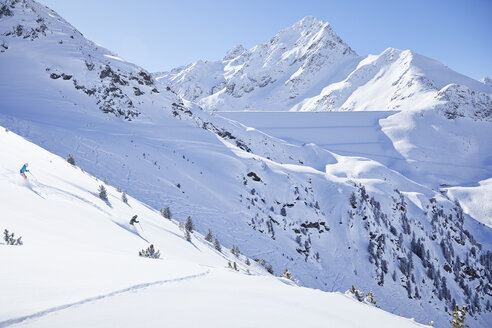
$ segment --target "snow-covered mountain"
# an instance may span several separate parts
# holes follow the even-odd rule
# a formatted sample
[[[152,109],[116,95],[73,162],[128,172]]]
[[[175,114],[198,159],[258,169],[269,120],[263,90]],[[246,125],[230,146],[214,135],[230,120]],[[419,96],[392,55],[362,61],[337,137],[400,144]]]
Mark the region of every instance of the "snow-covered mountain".
[[[269,111],[273,110],[312,111],[412,110],[433,107],[444,102],[443,111],[452,117],[463,116],[492,121],[490,93],[492,88],[487,82],[481,83],[455,72],[438,62],[412,52],[389,48],[378,55],[359,56],[337,36],[329,24],[312,17],[307,17],[289,28],[280,32],[267,43],[258,45],[247,51],[241,45],[230,50],[223,59],[215,62],[198,62],[163,73],[155,73],[156,78],[186,99],[198,102],[203,108],[211,110],[252,110]],[[465,100],[457,102],[447,98],[465,96]],[[468,103],[479,104],[472,110],[465,109]]]
[[[418,182],[436,190],[445,186],[475,186],[492,176],[492,164],[490,157],[492,130],[488,123],[492,122],[492,87],[453,71],[441,63],[408,50],[388,49],[378,55],[358,56],[336,35],[328,24],[311,17],[307,17],[274,37],[270,42],[256,46],[249,50],[239,47],[233,48],[222,60],[215,62],[199,62],[164,73],[154,74],[159,82],[175,91],[183,98],[198,102],[203,108],[213,111],[273,111],[401,111],[379,122],[378,126],[389,140],[388,149],[394,149],[393,154],[382,153],[372,154],[364,150],[352,154],[374,159]],[[258,123],[268,119],[268,115],[251,114]],[[473,207],[468,196],[456,200],[468,203],[467,209]],[[483,222],[492,220],[492,212],[485,211]],[[338,151],[341,147],[337,145],[327,150]],[[328,144],[331,135],[327,134],[324,144]],[[450,155],[454,165],[449,165]],[[272,134],[276,135],[272,124]],[[270,81],[263,84],[257,81]]]
[[[492,130],[488,123],[492,122],[492,87],[484,80],[480,82],[453,71],[441,63],[408,50],[388,49],[379,54],[360,57],[336,35],[329,25],[310,16],[279,33],[268,43],[259,45],[247,50],[240,46],[231,49],[222,60],[214,62],[199,62],[164,73],[153,74],[161,84],[169,87],[185,99],[194,101],[207,110],[216,111],[333,111],[401,111],[380,121],[378,126],[389,140],[388,149],[394,149],[393,154],[382,153],[372,154],[364,150],[352,154],[377,160],[415,181],[434,189],[450,186],[476,186],[492,176],[492,164],[490,157]],[[478,220],[485,222],[492,220],[492,211],[470,210],[486,214]],[[468,203],[467,208],[476,207],[467,195],[456,200]],[[251,114],[259,122],[269,118],[259,114]],[[325,148],[331,151],[338,151],[340,147],[336,145],[335,149]],[[450,155],[454,165],[449,165]],[[331,135],[325,137],[327,144]]]
[[[89,41],[55,13],[31,0],[3,2],[0,20],[0,37],[4,50],[0,55],[0,124],[60,156],[72,154],[80,167],[157,209],[168,205],[179,221],[191,215],[199,232],[205,233],[209,227],[226,247],[238,246],[242,253],[270,264],[277,275],[288,268],[301,284],[327,291],[345,291],[353,285],[374,292],[378,305],[394,313],[414,317],[420,322],[436,321],[437,326],[446,326],[454,303],[469,305],[469,323],[474,327],[487,327],[491,319],[492,247],[490,240],[492,231],[464,213],[461,206],[433,188],[439,176],[454,177],[459,181],[489,177],[484,154],[472,148],[471,154],[482,161],[471,174],[468,166],[446,169],[428,160],[427,166],[399,172],[396,164],[363,157],[342,156],[310,143],[297,144],[273,137],[256,129],[205,111],[153,79],[145,70],[125,61],[109,51]],[[311,92],[313,97],[328,83],[345,80],[346,74],[358,68],[359,60],[351,50],[335,37],[328,25],[306,18],[299,25],[298,31],[281,33],[274,42],[277,51],[256,50],[254,58],[285,58],[285,67],[277,72],[280,80],[286,71],[299,72],[288,87],[277,85],[279,94],[299,90],[298,100]],[[487,136],[488,122],[462,118],[451,120],[436,112],[403,111],[384,119],[381,128],[407,160],[417,158],[425,164],[425,156],[440,147],[440,155],[463,140],[459,134],[472,126],[476,136]],[[327,75],[310,86],[303,83],[317,70],[300,69],[294,57],[326,63]],[[438,136],[442,126],[447,133],[453,125],[458,134],[429,148],[415,148],[415,140]],[[299,35],[312,41],[313,47],[302,48],[307,57],[293,52],[291,60],[280,44],[297,42]],[[463,147],[483,149],[490,141],[470,139]],[[41,184],[50,177],[35,173],[45,167],[34,162],[31,170]],[[334,73],[339,60],[354,66],[347,72]],[[225,59],[238,58],[244,50],[236,47]],[[34,156],[28,148],[22,155],[21,163]],[[246,90],[247,80],[238,79],[238,90]],[[310,51],[323,44],[323,57]],[[313,28],[309,35],[301,31],[303,24]],[[208,74],[203,80],[221,79],[219,75]],[[413,176],[431,180],[428,184],[417,181]],[[460,147],[456,160],[465,158]],[[460,169],[468,175],[459,179]]]
[[[186,99],[197,102],[204,108],[214,110],[285,110],[307,97],[316,95],[328,84],[342,80],[348,73],[354,69],[360,59],[355,52],[336,35],[329,24],[312,17],[306,17],[291,27],[280,32],[267,43],[258,45],[249,50],[237,46],[227,52],[222,60],[215,62],[205,62],[201,61],[175,69],[167,73],[156,73],[157,80],[168,86]]]
[[[13,238],[22,237],[23,245],[6,245],[4,238],[0,243],[0,254],[5,265],[0,272],[0,286],[2,293],[0,300],[0,327],[51,327],[133,327],[140,325],[147,327],[189,327],[199,325],[203,327],[229,327],[231,322],[240,322],[243,327],[299,326],[322,327],[328,319],[339,327],[349,327],[365,325],[384,327],[421,327],[411,320],[387,313],[366,302],[360,303],[351,296],[298,287],[291,280],[273,277],[260,265],[240,254],[234,256],[226,247],[218,251],[198,233],[192,233],[188,242],[176,221],[165,218],[158,212],[131,197],[124,203],[121,192],[106,184],[108,200],[102,200],[97,193],[98,187],[105,184],[62,159],[1,128],[0,145],[3,154],[0,159],[2,212],[1,229],[15,234]],[[28,153],[33,174],[26,180],[19,176],[17,168],[22,163]],[[150,245],[160,252],[160,259],[140,258],[137,253]],[[129,225],[130,217],[139,214],[138,223]],[[237,271],[228,267],[228,262],[236,263]]]

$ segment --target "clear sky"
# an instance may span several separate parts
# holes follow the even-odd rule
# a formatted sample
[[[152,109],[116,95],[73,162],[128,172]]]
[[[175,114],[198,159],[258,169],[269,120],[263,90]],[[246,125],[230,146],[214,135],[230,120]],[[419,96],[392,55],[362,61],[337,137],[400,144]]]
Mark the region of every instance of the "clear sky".
[[[248,48],[260,43],[266,42],[280,30],[309,15],[330,22],[336,33],[360,55],[377,54],[389,47],[409,49],[437,60],[459,72],[477,79],[487,76],[492,77],[492,0],[333,0],[180,0],[174,1],[160,0],[38,0],[60,14],[88,38],[115,52],[120,56],[151,71],[163,71],[201,59],[214,60],[221,59],[228,49],[239,43]]]

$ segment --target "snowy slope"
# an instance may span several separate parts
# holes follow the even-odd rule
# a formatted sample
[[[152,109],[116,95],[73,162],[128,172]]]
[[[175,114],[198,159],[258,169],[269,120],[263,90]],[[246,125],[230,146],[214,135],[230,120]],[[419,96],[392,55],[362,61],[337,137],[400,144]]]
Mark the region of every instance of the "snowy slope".
[[[446,326],[453,303],[470,304],[470,323],[475,327],[486,327],[490,317],[489,307],[492,258],[490,240],[491,232],[461,212],[461,207],[425,185],[414,181],[383,164],[366,158],[340,156],[313,144],[293,144],[230,120],[203,111],[151,79],[146,72],[86,40],[54,13],[31,1],[9,3],[10,15],[0,18],[0,33],[9,47],[0,56],[0,69],[7,74],[0,76],[0,123],[62,157],[73,154],[78,165],[157,209],[169,205],[178,220],[192,216],[199,232],[205,233],[209,227],[227,248],[237,244],[242,252],[253,258],[266,260],[277,274],[288,268],[303,285],[330,291],[344,291],[352,285],[374,291],[379,306],[394,313],[414,317],[420,322],[436,321],[439,326]],[[36,38],[24,37],[29,28],[22,27],[22,33],[8,34],[19,26],[35,26],[38,17],[44,18],[47,28]],[[354,191],[355,203],[349,201]]]
[[[372,306],[362,304],[344,295],[297,287],[291,282],[271,276],[256,264],[246,265],[244,255],[237,258],[224,248],[222,253],[218,252],[197,233],[193,234],[191,242],[187,242],[176,222],[163,218],[158,212],[130,197],[127,205],[120,200],[121,193],[107,185],[109,199],[105,202],[94,192],[102,182],[55,156],[2,128],[0,143],[3,155],[0,161],[0,172],[4,178],[0,182],[2,205],[2,227],[21,235],[24,241],[23,246],[11,246],[0,244],[1,257],[8,265],[0,271],[0,287],[2,291],[0,302],[0,326],[45,327],[105,327],[109,326],[132,327],[136,325],[186,327],[199,324],[204,327],[230,327],[230,322],[240,320],[239,327],[282,325],[286,327],[295,327],[302,323],[312,327],[322,327],[327,319],[341,327],[351,327],[365,325],[376,327],[420,327],[410,320],[389,314]],[[146,248],[151,243],[161,250],[162,258],[158,260],[138,257],[138,250]],[[32,173],[26,181],[16,172],[26,154],[30,155]],[[136,212],[139,216],[140,225],[136,227],[129,224],[129,220]],[[228,261],[238,261],[240,272],[226,268]]]

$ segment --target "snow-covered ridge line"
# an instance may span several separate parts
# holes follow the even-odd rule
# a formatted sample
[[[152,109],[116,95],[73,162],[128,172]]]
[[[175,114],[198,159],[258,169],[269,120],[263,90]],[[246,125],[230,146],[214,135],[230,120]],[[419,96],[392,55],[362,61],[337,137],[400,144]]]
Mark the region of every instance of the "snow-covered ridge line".
[[[239,46],[232,48],[221,61],[211,62],[201,61],[163,73],[155,73],[157,80],[174,90],[185,99],[196,101],[207,110],[292,110],[296,111],[397,110],[411,110],[436,107],[437,103],[427,96],[428,92],[435,94],[450,84],[456,84],[479,93],[492,94],[492,89],[486,82],[482,83],[455,72],[438,62],[407,50],[389,48],[378,55],[370,55],[364,58],[359,56],[335,34],[329,24],[309,16],[288,28],[281,31],[267,43],[258,45],[249,50]],[[488,110],[480,114],[467,116],[475,119],[490,120]],[[472,100],[489,108],[480,95]],[[456,108],[456,102],[446,104],[447,108]],[[468,111],[457,109],[462,112]]]
[[[353,67],[358,55],[337,36],[329,24],[308,16],[291,27],[281,31],[267,43],[258,45],[249,50],[237,46],[228,51],[221,61],[213,62],[205,62],[201,61],[175,69],[168,73],[157,73],[153,75],[162,83],[169,86],[186,99],[197,102],[205,108],[234,110],[267,108],[272,109],[287,109],[286,105],[312,94],[312,88],[318,89],[320,83],[336,80],[348,72],[346,68],[340,69],[342,63]],[[271,93],[265,98],[265,92]],[[263,95],[264,101],[259,100]]]

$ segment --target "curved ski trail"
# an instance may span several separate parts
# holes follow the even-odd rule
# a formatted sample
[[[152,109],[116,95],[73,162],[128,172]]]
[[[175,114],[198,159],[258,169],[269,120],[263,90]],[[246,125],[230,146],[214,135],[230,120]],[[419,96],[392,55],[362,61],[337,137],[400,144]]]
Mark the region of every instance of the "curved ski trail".
[[[15,318],[10,319],[0,322],[0,328],[7,327],[16,324],[21,323],[25,321],[39,318],[55,312],[56,312],[79,305],[115,296],[129,292],[132,292],[152,286],[165,284],[168,283],[177,282],[199,278],[204,276],[210,273],[210,270],[207,270],[201,273],[177,278],[138,284],[122,289],[114,291],[109,293],[88,298],[75,302],[67,304],[57,306],[50,308],[31,314]]]

